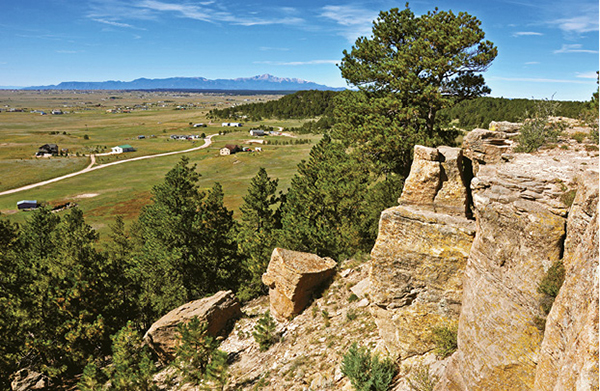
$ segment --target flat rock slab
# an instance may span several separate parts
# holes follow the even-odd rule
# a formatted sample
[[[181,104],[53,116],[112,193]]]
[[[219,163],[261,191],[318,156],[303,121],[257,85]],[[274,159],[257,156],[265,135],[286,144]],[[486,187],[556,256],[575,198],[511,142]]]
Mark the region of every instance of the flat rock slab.
[[[322,258],[314,254],[293,251],[280,248],[274,248],[267,271],[262,277],[263,283],[271,288],[269,293],[271,312],[275,318],[281,321],[288,319],[302,312],[310,300],[315,289],[331,278],[335,274],[336,262],[330,258]]]
[[[172,361],[175,357],[175,349],[178,343],[177,334],[177,328],[179,324],[186,323],[197,316],[200,320],[208,323],[208,334],[214,337],[227,334],[233,325],[233,321],[242,315],[239,302],[231,291],[220,291],[213,296],[193,301],[185,304],[169,312],[152,325],[145,335],[144,340],[156,353],[162,362],[167,362]]]

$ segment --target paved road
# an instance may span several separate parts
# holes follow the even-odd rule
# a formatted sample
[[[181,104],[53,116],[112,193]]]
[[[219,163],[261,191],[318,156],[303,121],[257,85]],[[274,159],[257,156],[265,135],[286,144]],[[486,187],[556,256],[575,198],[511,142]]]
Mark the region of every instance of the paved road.
[[[206,148],[212,144],[212,138],[218,134],[208,135],[204,141],[206,142],[201,146],[185,150],[164,153],[152,155],[148,155],[114,162],[93,166],[96,162],[94,153],[91,156],[91,163],[83,170],[48,180],[24,186],[19,188],[7,190],[0,193],[0,196],[10,194],[16,193],[59,181],[79,175],[89,172],[120,164],[136,161],[161,157],[190,152]]]

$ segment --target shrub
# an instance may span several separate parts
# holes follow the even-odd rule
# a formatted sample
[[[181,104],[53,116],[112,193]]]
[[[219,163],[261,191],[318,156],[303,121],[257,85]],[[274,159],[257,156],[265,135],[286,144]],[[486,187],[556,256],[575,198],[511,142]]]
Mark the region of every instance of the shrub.
[[[348,298],[348,302],[351,303],[359,300],[358,296],[356,294],[352,293]]]
[[[358,348],[357,344],[353,343],[344,357],[341,369],[343,374],[349,378],[354,388],[358,391],[383,391],[388,390],[397,371],[396,363],[389,358],[380,359],[379,355],[371,355],[370,351],[365,347]]]
[[[432,333],[432,339],[436,346],[435,351],[436,355],[440,358],[444,358],[450,355],[458,349],[457,340],[457,324],[449,326],[442,326],[433,328]]]
[[[556,142],[558,137],[566,127],[566,124],[562,122],[555,122],[549,123],[549,117],[555,113],[560,103],[547,100],[541,100],[536,102],[536,107],[534,112],[530,114],[521,129],[517,138],[519,144],[517,148],[518,152],[534,152],[543,145],[548,142]]]
[[[260,351],[264,351],[268,350],[270,346],[277,342],[278,342],[279,338],[276,332],[276,324],[270,314],[270,311],[266,311],[264,315],[259,319],[256,325],[252,334],[256,342],[258,343]]]
[[[193,317],[187,324],[180,324],[177,329],[179,344],[176,349],[176,359],[172,364],[185,383],[189,383],[197,386],[207,380],[223,384],[226,382],[227,358],[226,354],[217,349],[218,343],[212,337],[208,335],[206,322],[201,322],[197,317]]]
[[[440,381],[438,377],[434,375],[430,375],[430,369],[428,365],[416,365],[411,368],[410,374],[407,378],[407,380],[411,390],[416,391],[433,391],[437,382]]]
[[[535,316],[533,320],[536,327],[542,332],[544,331],[546,323],[545,316],[549,314],[555,299],[564,281],[565,271],[562,261],[559,260],[554,262],[543,277],[538,286],[538,293],[542,294],[540,301],[540,307],[545,317]]]

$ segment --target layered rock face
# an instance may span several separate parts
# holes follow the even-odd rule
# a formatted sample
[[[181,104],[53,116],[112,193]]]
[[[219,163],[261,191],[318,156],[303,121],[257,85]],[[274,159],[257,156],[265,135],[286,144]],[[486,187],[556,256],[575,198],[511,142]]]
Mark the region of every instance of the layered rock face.
[[[286,320],[300,313],[310,301],[314,289],[328,280],[334,275],[337,263],[332,258],[322,258],[314,254],[293,251],[280,248],[274,248],[266,273],[262,277],[263,283],[269,287],[270,306],[272,315],[280,321]]]
[[[444,147],[438,149],[416,146],[411,173],[406,182],[399,206],[385,210],[381,215],[378,238],[371,253],[370,296],[375,305],[371,308],[381,335],[389,351],[402,359],[417,355],[423,355],[432,349],[431,333],[434,327],[451,325],[457,321],[460,310],[462,290],[462,277],[475,232],[475,222],[465,217],[470,213],[468,183],[470,177],[464,173],[465,160],[460,149]]]
[[[599,370],[598,365],[599,348],[598,309],[598,259],[599,255],[598,224],[598,172],[590,170],[582,174],[578,179],[578,191],[569,215],[567,225],[567,236],[563,261],[566,273],[563,285],[548,316],[534,383],[536,390],[585,390],[598,389]]]
[[[520,154],[503,157],[509,162],[482,165],[472,183],[472,193],[477,223],[477,234],[471,250],[464,278],[463,304],[458,329],[458,349],[436,390],[510,390],[590,389],[589,376],[595,370],[597,387],[598,350],[597,225],[590,217],[590,210],[597,210],[597,158],[578,153],[550,152],[536,155]],[[544,334],[535,326],[536,319],[544,316],[540,309],[541,296],[537,290],[539,283],[552,263],[563,258],[563,251],[581,254],[582,242],[588,243],[595,241],[595,253],[587,248],[583,251],[586,255],[573,255],[571,261],[564,259],[569,275],[551,312]],[[580,186],[577,191],[581,196],[569,215],[573,223],[567,224],[568,194],[578,186],[572,180],[581,174],[595,177],[596,193],[587,186]],[[577,378],[585,367],[587,371],[587,388],[561,386],[562,379]],[[581,231],[595,230],[597,239],[581,237]],[[586,217],[574,212],[579,204],[587,210]],[[567,346],[568,342],[579,342],[579,346]],[[565,249],[565,236],[571,244]],[[583,172],[592,166],[591,174]],[[572,249],[578,243],[577,251]]]
[[[231,291],[221,291],[212,296],[187,303],[169,312],[152,325],[146,333],[144,337],[144,342],[150,346],[156,353],[160,360],[164,363],[171,361],[175,358],[175,350],[178,342],[176,333],[178,324],[189,322],[192,318],[197,317],[202,321],[208,323],[207,332],[214,337],[227,334],[233,325],[233,321],[242,315],[239,302]]]
[[[463,149],[415,147],[414,162],[398,206],[384,211],[381,216],[378,239],[371,253],[370,292],[374,304],[371,309],[388,350],[406,363],[430,362],[432,328],[458,321],[458,350],[449,359],[431,366],[431,370],[440,378],[435,390],[598,390],[598,153],[573,149],[557,149],[531,154],[514,154],[510,133],[477,129],[466,136]],[[547,318],[540,305],[543,297],[537,288],[553,263],[561,259],[567,275],[550,313],[544,330],[540,330],[540,319]],[[475,221],[469,219],[472,211]]]

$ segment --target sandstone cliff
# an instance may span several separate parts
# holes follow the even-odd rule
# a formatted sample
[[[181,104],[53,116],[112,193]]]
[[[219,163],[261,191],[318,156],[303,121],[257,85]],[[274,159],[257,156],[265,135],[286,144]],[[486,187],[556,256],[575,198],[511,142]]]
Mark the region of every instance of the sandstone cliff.
[[[431,376],[440,378],[436,390],[543,390],[598,389],[598,153],[585,151],[582,147],[548,150],[532,154],[513,154],[511,134],[476,129],[465,140],[463,150],[449,152],[445,147],[435,149],[416,147],[414,163],[398,206],[382,212],[379,235],[371,256],[371,289],[375,302],[372,311],[387,348],[408,365],[420,361],[431,363],[431,332],[435,327],[458,320],[458,350],[449,360],[433,362]],[[566,269],[565,282],[547,319],[545,330],[540,330],[538,321],[546,315],[540,308],[541,296],[537,287],[550,266],[561,259]],[[469,220],[471,207],[475,221]]]

